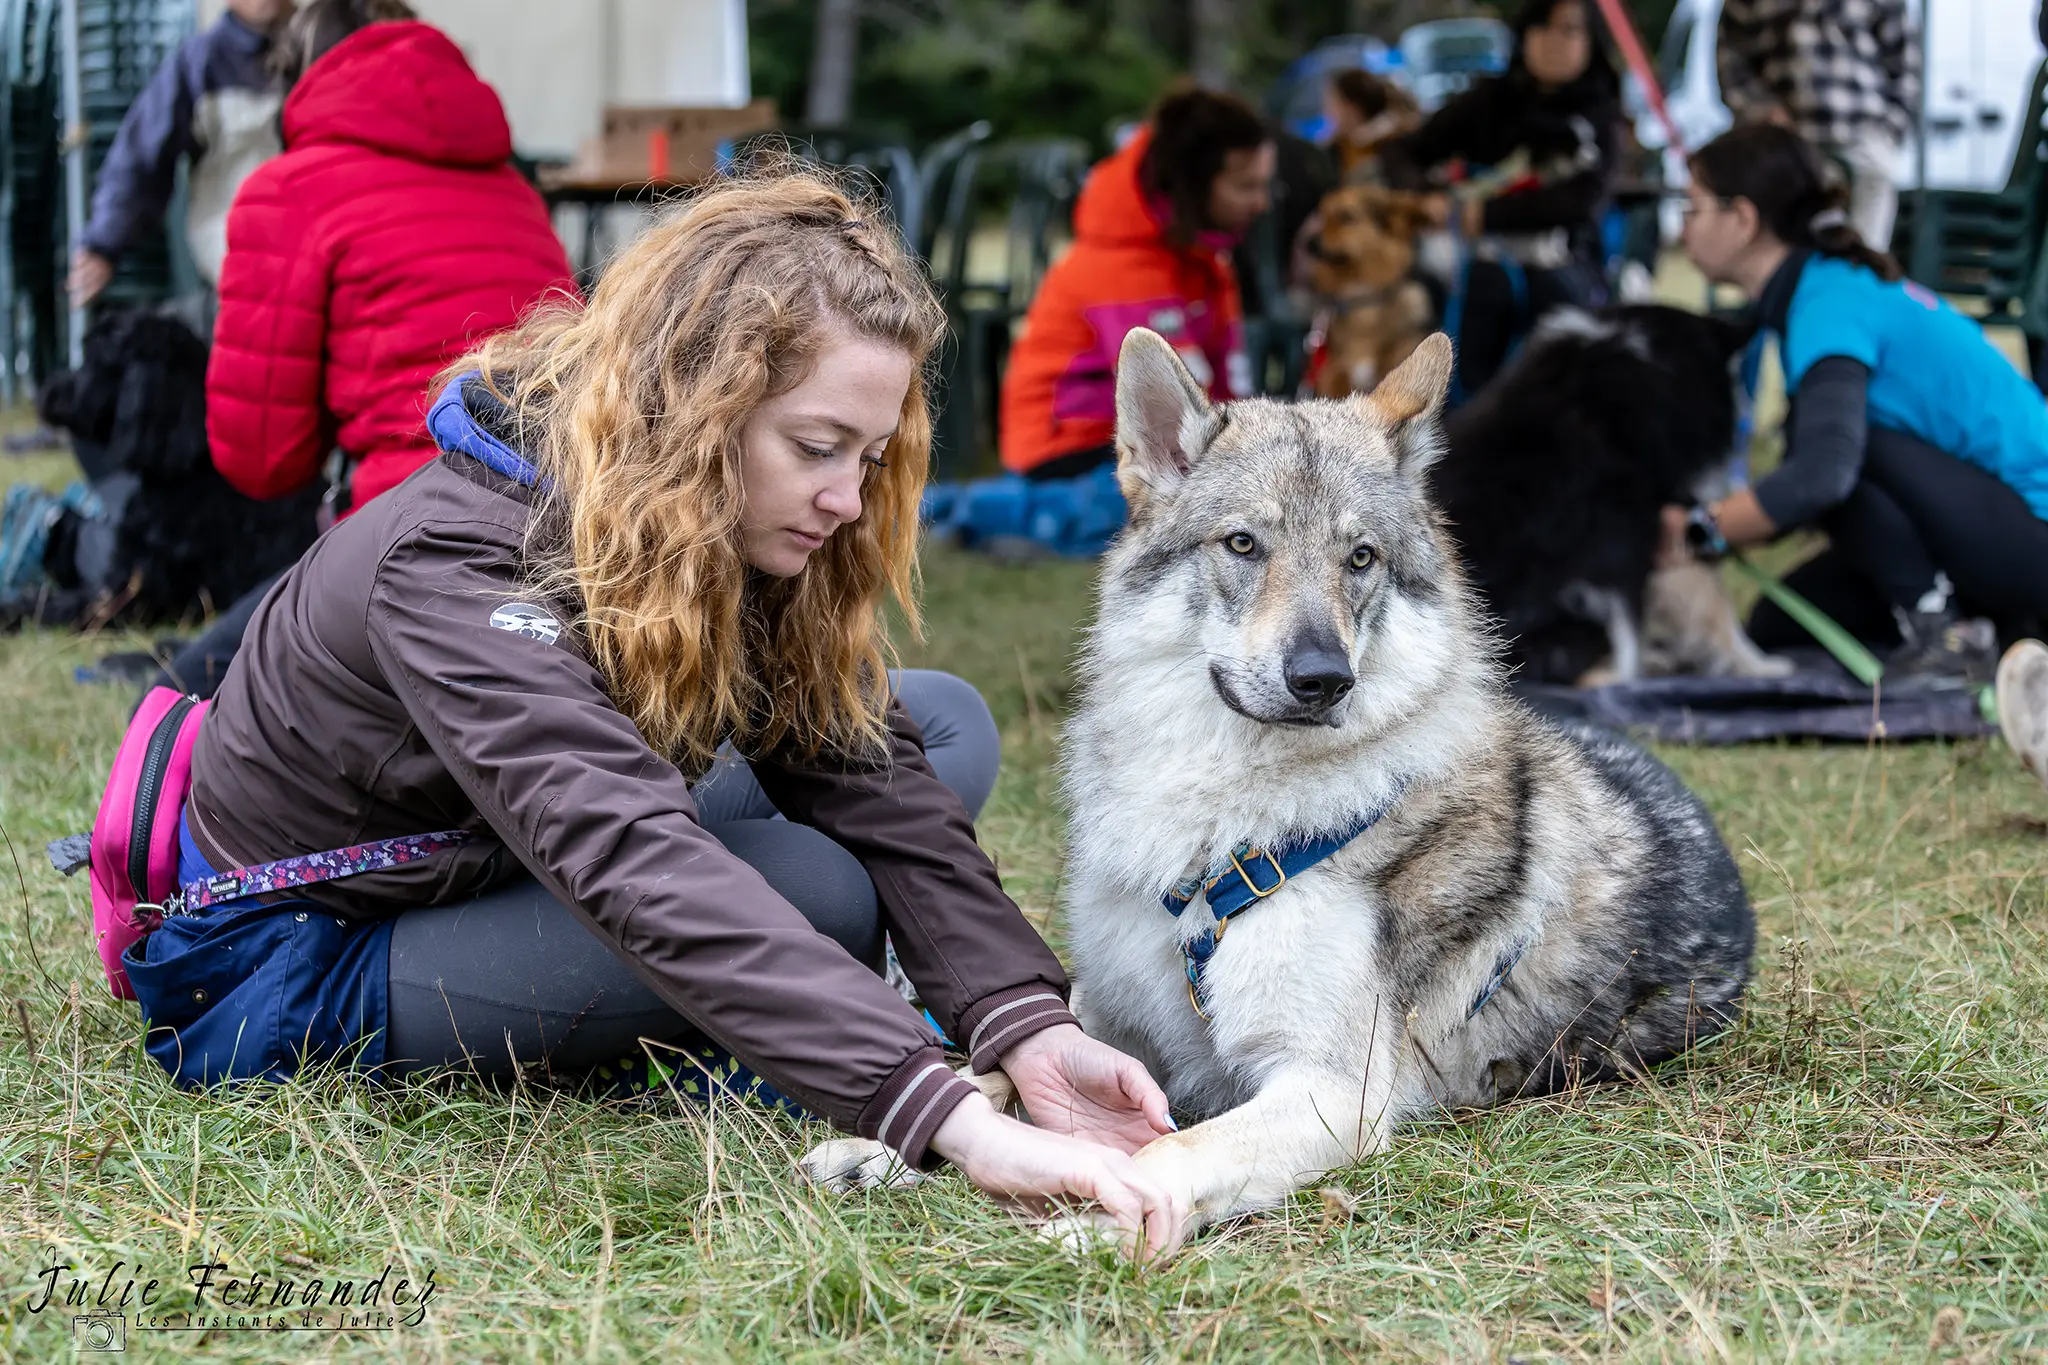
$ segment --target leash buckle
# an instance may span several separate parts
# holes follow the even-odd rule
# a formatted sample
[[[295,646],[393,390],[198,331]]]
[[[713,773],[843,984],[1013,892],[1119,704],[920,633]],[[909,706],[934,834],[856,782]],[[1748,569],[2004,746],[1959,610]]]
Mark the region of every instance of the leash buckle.
[[[182,916],[185,912],[184,897],[182,892],[173,891],[160,902],[138,901],[130,914],[130,927],[145,933],[155,932],[167,918]]]
[[[1240,861],[1238,852],[1234,849],[1229,855],[1231,864],[1255,899],[1264,899],[1275,893],[1287,883],[1288,875],[1270,850],[1246,850],[1254,866],[1262,858],[1271,866],[1277,878],[1271,886],[1261,889],[1244,863]]]

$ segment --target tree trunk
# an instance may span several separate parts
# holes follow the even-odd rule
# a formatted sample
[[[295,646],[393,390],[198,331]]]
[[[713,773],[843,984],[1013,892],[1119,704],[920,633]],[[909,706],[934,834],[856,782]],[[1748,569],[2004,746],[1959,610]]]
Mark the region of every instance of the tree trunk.
[[[850,117],[857,56],[859,21],[859,0],[818,0],[806,115],[807,123],[830,128],[845,124]]]
[[[1191,55],[1190,68],[1196,82],[1207,89],[1226,90],[1233,88],[1237,62],[1237,0],[1190,0]]]

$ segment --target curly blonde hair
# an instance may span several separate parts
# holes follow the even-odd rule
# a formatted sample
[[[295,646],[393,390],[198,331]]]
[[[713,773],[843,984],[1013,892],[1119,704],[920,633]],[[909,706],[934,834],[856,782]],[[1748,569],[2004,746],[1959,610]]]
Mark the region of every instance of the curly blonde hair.
[[[945,331],[944,315],[922,271],[878,210],[817,171],[785,168],[701,190],[652,226],[608,266],[585,308],[545,310],[483,346],[449,372],[476,369],[511,413],[514,439],[545,476],[527,551],[541,589],[574,598],[594,662],[649,744],[690,772],[703,772],[727,737],[743,751],[877,753],[883,740],[888,645],[880,614],[884,592],[894,596],[911,631],[921,628],[915,598],[919,496],[927,475],[931,429],[924,373]],[[750,571],[741,556],[742,430],[759,405],[802,382],[835,329],[902,348],[916,363],[885,464],[863,473],[861,517],[834,533],[796,576],[783,580]]]

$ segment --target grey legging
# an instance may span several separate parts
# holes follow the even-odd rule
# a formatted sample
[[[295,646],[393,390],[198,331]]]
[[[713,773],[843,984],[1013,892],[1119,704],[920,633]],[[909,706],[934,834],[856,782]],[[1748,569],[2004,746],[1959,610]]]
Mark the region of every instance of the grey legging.
[[[519,1068],[543,1062],[549,1071],[576,1072],[635,1053],[640,1036],[664,1041],[695,1034],[691,1026],[627,968],[621,954],[532,879],[524,879],[469,901],[407,912],[396,919],[390,945],[386,1071],[400,1074],[468,1063],[486,1078],[507,1079]],[[781,819],[743,761],[724,759],[692,790],[702,823],[733,853],[753,867],[815,926],[864,963],[880,968],[883,935],[874,889],[859,861],[820,831]],[[898,698],[925,734],[926,752],[937,775],[960,796],[971,817],[978,814],[997,778],[999,738],[991,714],[973,686],[947,673],[910,670],[893,676]]]

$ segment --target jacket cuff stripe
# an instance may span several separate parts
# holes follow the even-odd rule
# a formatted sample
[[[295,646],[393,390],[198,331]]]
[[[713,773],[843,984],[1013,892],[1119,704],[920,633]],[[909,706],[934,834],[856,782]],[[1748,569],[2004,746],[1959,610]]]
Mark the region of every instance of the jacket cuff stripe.
[[[981,1050],[984,1037],[992,1023],[999,1018],[1022,1007],[1049,1002],[1062,1009],[1066,1008],[1064,1003],[1056,993],[1049,990],[1026,995],[999,1006],[988,1013],[979,1021],[968,1042],[968,1051],[972,1054],[978,1054]]]
[[[927,1081],[950,1074],[943,1061],[931,1060],[917,1070],[898,1092],[877,1127],[876,1139],[889,1146],[898,1146],[892,1135],[891,1128],[912,1098]]]
[[[1079,1024],[1077,1020],[1057,996],[1033,997],[1027,1007],[1017,1011],[1000,1021],[996,1028],[977,1030],[978,1044],[970,1054],[970,1064],[975,1074],[984,1074],[997,1068],[1002,1054],[1018,1043],[1042,1030],[1064,1024]]]
[[[936,1047],[919,1050],[903,1063],[868,1104],[857,1125],[857,1131],[892,1148],[912,1169],[930,1169],[938,1159],[926,1151],[932,1136],[957,1104],[975,1093],[975,1086],[955,1075],[943,1060],[944,1054]]]
[[[938,1158],[928,1150],[931,1139],[939,1127],[957,1105],[978,1092],[974,1086],[948,1070],[942,1083],[936,1087],[922,1087],[934,1091],[912,1121],[898,1126],[906,1128],[906,1135],[897,1149],[905,1162],[914,1169],[927,1169],[938,1164]]]

